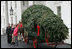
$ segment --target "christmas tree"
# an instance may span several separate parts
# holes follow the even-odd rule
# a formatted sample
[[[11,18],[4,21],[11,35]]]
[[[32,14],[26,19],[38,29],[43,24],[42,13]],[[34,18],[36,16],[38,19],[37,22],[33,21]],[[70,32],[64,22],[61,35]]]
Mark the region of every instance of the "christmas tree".
[[[66,39],[67,39],[68,33],[68,29],[65,24],[64,24],[62,19],[58,16],[55,14],[54,13],[50,8],[43,5],[34,5],[29,7],[23,12],[22,17],[22,22],[25,28],[26,28],[29,35],[36,36],[37,34],[37,25],[41,26],[40,27],[40,38],[43,38],[44,41],[45,37],[45,30],[47,30],[46,36],[49,35],[50,36],[49,41],[50,42],[57,42],[55,41],[60,42]]]

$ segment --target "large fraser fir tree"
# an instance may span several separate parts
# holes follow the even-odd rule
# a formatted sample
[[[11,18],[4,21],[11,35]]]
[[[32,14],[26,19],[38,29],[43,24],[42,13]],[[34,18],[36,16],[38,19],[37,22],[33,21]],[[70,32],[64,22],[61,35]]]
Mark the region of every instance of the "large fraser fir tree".
[[[62,19],[58,16],[54,14],[54,13],[50,8],[43,5],[35,5],[31,6],[24,11],[22,15],[22,22],[24,26],[24,28],[25,26],[28,32],[28,34],[35,35],[36,37],[37,33],[36,35],[37,31],[37,25],[41,26],[40,27],[40,38],[43,38],[44,40],[45,36],[45,30],[47,30],[48,31],[46,35],[47,37],[48,33],[50,35],[49,42],[57,42],[55,41],[59,42],[62,41],[66,39],[68,35],[68,29],[65,24],[64,24]]]

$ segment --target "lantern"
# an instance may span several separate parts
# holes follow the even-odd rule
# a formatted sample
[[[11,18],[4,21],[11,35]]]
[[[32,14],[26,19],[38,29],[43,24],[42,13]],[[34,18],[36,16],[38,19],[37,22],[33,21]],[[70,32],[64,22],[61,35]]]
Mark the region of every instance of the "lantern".
[[[11,5],[10,14],[11,15],[13,15],[13,10]]]

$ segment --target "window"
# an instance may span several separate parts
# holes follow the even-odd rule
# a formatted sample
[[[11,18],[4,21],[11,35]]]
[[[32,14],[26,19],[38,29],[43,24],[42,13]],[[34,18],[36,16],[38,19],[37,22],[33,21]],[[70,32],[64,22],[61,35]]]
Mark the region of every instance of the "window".
[[[61,16],[61,6],[58,6],[57,8],[57,12],[58,16],[62,17]]]

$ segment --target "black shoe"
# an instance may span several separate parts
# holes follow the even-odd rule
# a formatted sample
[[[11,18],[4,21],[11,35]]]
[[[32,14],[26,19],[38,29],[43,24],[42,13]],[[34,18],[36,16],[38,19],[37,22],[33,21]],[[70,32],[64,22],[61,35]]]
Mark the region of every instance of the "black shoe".
[[[7,43],[10,44],[10,42]]]

